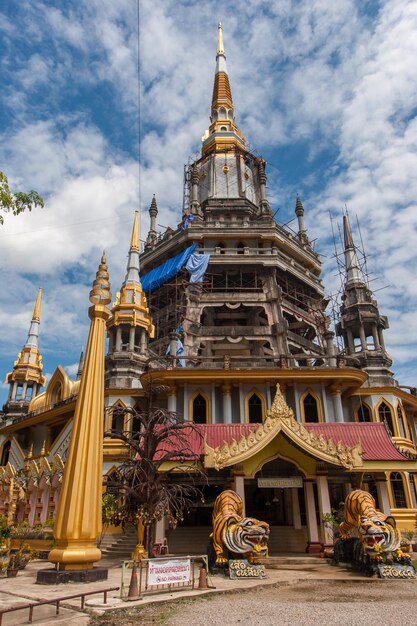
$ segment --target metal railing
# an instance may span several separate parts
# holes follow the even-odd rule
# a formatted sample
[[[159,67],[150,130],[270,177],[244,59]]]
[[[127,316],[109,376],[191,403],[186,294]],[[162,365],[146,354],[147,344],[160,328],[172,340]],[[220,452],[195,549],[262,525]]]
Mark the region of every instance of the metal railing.
[[[112,591],[118,591],[120,587],[111,587],[99,590],[82,592],[80,593],[64,596],[48,600],[42,600],[0,610],[0,626],[2,626],[2,620],[4,614],[25,609],[29,609],[28,623],[33,623],[34,609],[36,607],[46,605],[56,605],[55,614],[59,616],[61,602],[80,597],[81,601],[81,610],[84,610],[85,604],[85,597],[91,595],[95,595],[103,593],[103,601],[105,605],[107,602],[107,594]]]

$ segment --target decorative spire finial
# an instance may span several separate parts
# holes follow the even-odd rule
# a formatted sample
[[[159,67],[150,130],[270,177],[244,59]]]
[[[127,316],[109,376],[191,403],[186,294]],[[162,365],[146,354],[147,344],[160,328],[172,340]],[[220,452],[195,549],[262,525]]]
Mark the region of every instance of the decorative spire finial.
[[[347,214],[346,214],[344,215],[343,216],[343,225],[344,241],[344,245],[345,249],[354,249],[354,245],[351,231],[349,219]]]
[[[364,284],[364,278],[360,269],[356,251],[353,239],[348,215],[344,213],[343,218],[344,250],[346,270],[346,285],[359,284]]]
[[[301,243],[305,245],[309,245],[309,241],[306,228],[304,222],[304,208],[300,196],[297,192],[296,199],[295,213],[298,220],[298,231],[297,236]]]
[[[40,321],[41,303],[42,292],[42,288],[39,288],[33,314],[33,321]]]
[[[132,231],[132,235],[131,239],[130,250],[140,251],[139,250],[139,213],[136,209],[135,214],[134,223]]]
[[[90,302],[94,305],[108,305],[111,301],[110,286],[108,270],[106,260],[105,252],[104,250],[99,267],[89,296]]]
[[[300,197],[298,193],[297,192],[296,199],[296,203],[295,212],[297,216],[302,215],[304,215],[304,208]]]
[[[222,26],[220,22],[219,21],[218,28],[218,40],[217,51],[217,55],[224,55],[225,53],[223,39]]]

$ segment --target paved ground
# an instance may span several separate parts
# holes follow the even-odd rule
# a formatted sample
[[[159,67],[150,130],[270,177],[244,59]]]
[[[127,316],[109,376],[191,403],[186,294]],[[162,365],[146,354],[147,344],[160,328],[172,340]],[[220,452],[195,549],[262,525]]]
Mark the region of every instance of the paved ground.
[[[417,600],[415,596],[416,583],[411,581],[395,582],[368,580],[365,584],[352,581],[348,582],[326,580],[322,581],[311,580],[289,585],[281,583],[275,586],[243,592],[239,591],[208,597],[193,599],[185,599],[160,605],[149,605],[141,609],[126,609],[92,619],[91,626],[141,626],[145,625],[164,626],[318,626],[364,626],[365,624],[382,623],[386,626],[415,626],[417,622]]]
[[[86,612],[80,611],[80,599],[66,601],[59,617],[55,616],[55,606],[36,607],[34,611],[34,623],[40,626],[49,624],[127,626],[135,624],[153,624],[157,626],[218,626],[264,626],[286,624],[309,626],[336,624],[354,626],[382,617],[384,625],[416,626],[417,618],[416,581],[395,582],[364,578],[316,559],[305,559],[303,564],[280,564],[278,569],[267,569],[268,579],[264,582],[244,580],[232,581],[220,576],[210,577],[208,583],[216,589],[176,592],[144,596],[143,600],[127,603],[121,600],[119,592],[109,592],[110,610],[103,611],[102,595],[94,595]],[[84,591],[92,591],[121,585],[120,562],[109,562],[109,579],[105,582],[48,586],[35,584],[37,570],[49,566],[43,562],[33,562],[14,579],[0,578],[0,608],[19,606],[30,601],[55,598]],[[4,615],[2,626],[9,626],[27,623],[28,610]],[[128,589],[130,575],[128,571],[124,582]]]

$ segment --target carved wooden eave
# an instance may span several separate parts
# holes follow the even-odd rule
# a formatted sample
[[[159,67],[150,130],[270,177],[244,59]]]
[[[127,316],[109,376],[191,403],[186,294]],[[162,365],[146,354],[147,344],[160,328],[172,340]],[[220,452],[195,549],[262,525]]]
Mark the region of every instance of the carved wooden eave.
[[[13,489],[17,490],[19,494],[19,499],[24,499],[26,493],[30,482],[36,487],[38,486],[42,477],[45,477],[46,485],[51,485],[55,476],[58,476],[58,482],[62,482],[62,478],[64,469],[64,464],[59,454],[55,454],[50,463],[46,457],[41,457],[39,460],[29,459],[26,464],[25,468],[17,472],[15,468],[10,462],[5,466],[0,466],[0,488],[4,485],[11,485]]]
[[[8,462],[6,466],[0,466],[0,484],[10,484],[13,480],[16,473],[16,471],[13,465],[9,462]]]
[[[206,468],[213,467],[218,470],[244,461],[260,451],[274,439],[279,432],[281,432],[309,455],[331,464],[341,466],[348,470],[362,466],[362,451],[359,442],[355,447],[351,448],[344,445],[339,441],[336,445],[331,439],[327,440],[321,435],[317,436],[295,420],[292,409],[287,405],[277,383],[277,390],[272,406],[268,411],[265,421],[255,430],[250,432],[247,436],[243,435],[239,441],[233,440],[215,448],[211,448],[205,440],[205,464]]]
[[[265,420],[256,430],[252,431],[246,436],[242,435],[241,439],[237,441],[233,439],[230,443],[226,442],[221,447],[211,448],[205,440],[205,468],[213,467],[218,470],[231,465],[242,462],[264,448],[281,430],[281,424],[278,419],[273,419],[268,415]]]

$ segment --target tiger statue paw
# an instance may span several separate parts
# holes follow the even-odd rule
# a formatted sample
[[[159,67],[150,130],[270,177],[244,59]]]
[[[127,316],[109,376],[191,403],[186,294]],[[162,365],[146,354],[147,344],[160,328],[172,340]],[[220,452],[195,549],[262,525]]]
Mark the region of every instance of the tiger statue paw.
[[[254,518],[242,518],[243,508],[243,502],[239,495],[231,490],[225,490],[216,499],[213,512],[213,532],[211,536],[216,557],[215,566],[221,566],[229,562],[225,555],[226,551],[229,553],[243,555],[253,564],[260,562],[259,558],[268,555],[267,542],[269,538],[269,525]]]
[[[400,547],[393,553],[394,560],[403,563],[407,563],[411,562],[411,555],[402,551]]]

